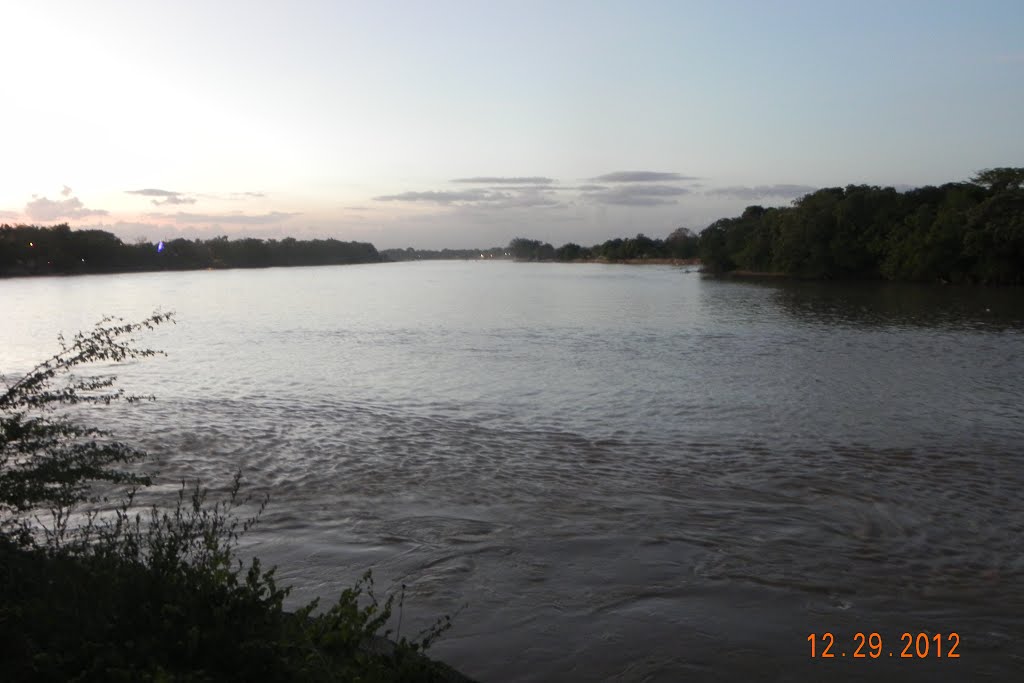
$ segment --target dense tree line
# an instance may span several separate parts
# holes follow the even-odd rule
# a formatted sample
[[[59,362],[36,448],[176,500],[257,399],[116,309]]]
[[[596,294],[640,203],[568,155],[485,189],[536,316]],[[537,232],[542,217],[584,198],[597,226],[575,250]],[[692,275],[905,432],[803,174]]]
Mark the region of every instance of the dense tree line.
[[[812,279],[839,279],[852,278],[990,284],[1024,284],[1024,168],[997,168],[979,172],[970,182],[928,186],[900,193],[893,188],[862,185],[822,189],[798,199],[790,207],[770,208],[750,206],[738,217],[718,220],[700,233],[699,252],[705,267],[715,272],[742,271],[781,273]]]
[[[539,261],[574,261],[585,260],[624,261],[662,259],[691,259],[697,257],[699,237],[689,229],[681,227],[675,230],[666,239],[650,238],[641,233],[631,238],[615,238],[590,247],[585,247],[571,242],[555,248],[551,244],[520,237],[514,239],[509,243],[508,251],[516,260]]]
[[[918,188],[902,193],[891,187],[860,185],[822,189],[800,198],[788,207],[749,206],[739,217],[718,219],[698,235],[682,227],[663,239],[637,236],[613,239],[588,247],[569,242],[557,248],[539,240],[517,237],[505,248],[424,250],[391,248],[379,254],[372,244],[333,240],[275,240],[214,238],[206,241],[178,239],[156,245],[147,243],[125,244],[111,233],[99,230],[72,230],[65,224],[49,228],[0,225],[0,275],[16,275],[312,265],[433,259],[504,258],[532,261],[632,261],[700,258],[708,270],[715,272],[743,271],[777,273],[812,279],[872,279],[1024,285],[1024,168],[996,168],[979,172],[971,181]]]
[[[439,250],[417,249],[410,247],[404,249],[396,248],[381,250],[380,255],[382,260],[396,262],[422,260],[483,259],[509,258],[509,253],[507,249],[500,247],[493,247],[486,249],[454,249],[446,248]]]
[[[127,245],[114,235],[103,230],[73,230],[66,224],[49,227],[0,225],[0,276],[81,273],[100,273],[165,270],[184,270],[214,268],[249,268],[279,266],[332,265],[381,261],[373,244],[330,239],[298,240],[292,238],[266,240],[251,238],[231,240],[224,236],[206,240],[189,240],[182,238],[156,244],[141,242]]]

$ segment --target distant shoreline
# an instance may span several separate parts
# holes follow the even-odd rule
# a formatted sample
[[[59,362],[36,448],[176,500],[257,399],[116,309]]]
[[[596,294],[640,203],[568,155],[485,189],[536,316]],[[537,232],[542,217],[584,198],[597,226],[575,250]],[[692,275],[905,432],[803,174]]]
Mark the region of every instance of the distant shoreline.
[[[704,270],[706,274],[722,278],[749,279],[802,279],[790,273],[767,271],[756,271],[739,269],[720,273]]]
[[[196,272],[200,271],[215,272],[237,270],[265,270],[275,268],[321,267],[362,265],[382,263],[388,262],[377,260],[375,261],[357,261],[316,264],[278,264],[254,266],[211,266],[162,268],[85,270],[30,272],[12,270],[0,271],[0,280],[70,277],[135,274],[186,272]]]
[[[292,238],[265,240],[250,238],[231,240],[224,236],[203,241],[180,238],[156,243],[140,242],[126,244],[110,232],[89,229],[73,230],[67,224],[45,227],[27,225],[13,226],[0,225],[0,277],[23,277],[141,272],[188,271],[219,269],[281,267],[316,265],[341,265],[379,262],[382,258],[374,246],[366,242],[345,242],[334,239],[297,240]]]
[[[672,258],[634,258],[632,259],[593,259],[581,260],[578,262],[589,263],[618,264],[629,265],[662,265],[685,266],[699,266],[703,264],[699,258],[690,258],[686,259]]]
[[[686,266],[700,266],[703,262],[698,258],[683,259],[669,258],[644,258],[622,259],[582,259],[564,260],[547,259],[543,260],[525,259],[510,259],[518,263],[561,263],[584,264],[625,265],[663,265]]]

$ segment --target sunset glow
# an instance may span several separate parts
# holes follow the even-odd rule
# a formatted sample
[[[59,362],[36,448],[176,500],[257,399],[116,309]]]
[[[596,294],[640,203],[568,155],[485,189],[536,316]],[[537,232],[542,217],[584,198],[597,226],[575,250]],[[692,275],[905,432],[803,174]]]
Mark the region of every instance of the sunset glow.
[[[1024,107],[1024,6],[1017,2],[945,3],[711,3],[437,3],[271,2],[163,4],[55,1],[14,4],[5,10],[6,37],[0,47],[4,112],[0,222],[100,227],[126,239],[231,236],[328,236],[371,241],[380,247],[498,246],[523,229],[547,241],[593,243],[611,236],[643,232],[661,237],[682,224],[697,230],[750,204],[781,205],[817,187],[861,183],[906,187],[966,178],[981,168],[1024,164],[1024,140],[1018,130]]]

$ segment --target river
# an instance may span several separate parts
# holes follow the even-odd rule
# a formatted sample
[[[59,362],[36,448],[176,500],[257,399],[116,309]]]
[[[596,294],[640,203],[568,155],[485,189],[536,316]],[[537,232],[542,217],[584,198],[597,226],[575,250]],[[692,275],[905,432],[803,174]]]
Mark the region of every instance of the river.
[[[118,368],[121,386],[158,397],[153,403],[109,407],[96,417],[124,440],[146,448],[166,493],[182,478],[198,478],[218,491],[242,467],[249,491],[271,494],[270,506],[244,547],[279,567],[278,576],[294,586],[290,604],[332,597],[371,567],[379,589],[407,584],[403,630],[411,635],[442,613],[454,614],[454,627],[430,652],[481,681],[618,680],[913,680],[1003,678],[1024,669],[1024,295],[1020,290],[901,285],[722,281],[679,267],[462,261],[0,280],[0,370],[13,375],[56,350],[56,334],[89,327],[104,313],[139,319],[159,307],[177,313],[177,322],[143,338],[169,354]],[[900,658],[902,632],[938,634],[946,649],[958,633],[960,658]],[[884,638],[882,658],[854,658],[857,631]],[[808,635],[834,632],[836,659],[811,658]]]

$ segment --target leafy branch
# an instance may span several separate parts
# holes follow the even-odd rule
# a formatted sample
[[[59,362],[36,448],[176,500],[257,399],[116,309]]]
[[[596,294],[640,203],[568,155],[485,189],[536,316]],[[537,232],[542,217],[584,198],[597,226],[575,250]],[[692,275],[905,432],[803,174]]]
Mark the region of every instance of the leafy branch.
[[[149,484],[149,478],[117,467],[143,459],[144,452],[112,439],[108,431],[75,423],[62,409],[79,404],[108,404],[120,400],[135,402],[154,398],[128,394],[115,386],[116,375],[104,374],[81,377],[73,373],[79,366],[120,362],[164,353],[138,346],[135,334],[175,320],[172,313],[157,313],[137,322],[125,322],[122,318],[106,316],[90,330],[78,332],[70,341],[59,335],[60,351],[37,365],[13,382],[1,375],[5,388],[0,395],[0,531],[10,532],[13,524],[22,542],[30,542],[31,534],[22,517],[23,513],[35,509],[49,509],[54,521],[51,539],[59,542],[65,530],[71,507],[87,499],[91,485],[100,482],[136,486]]]

